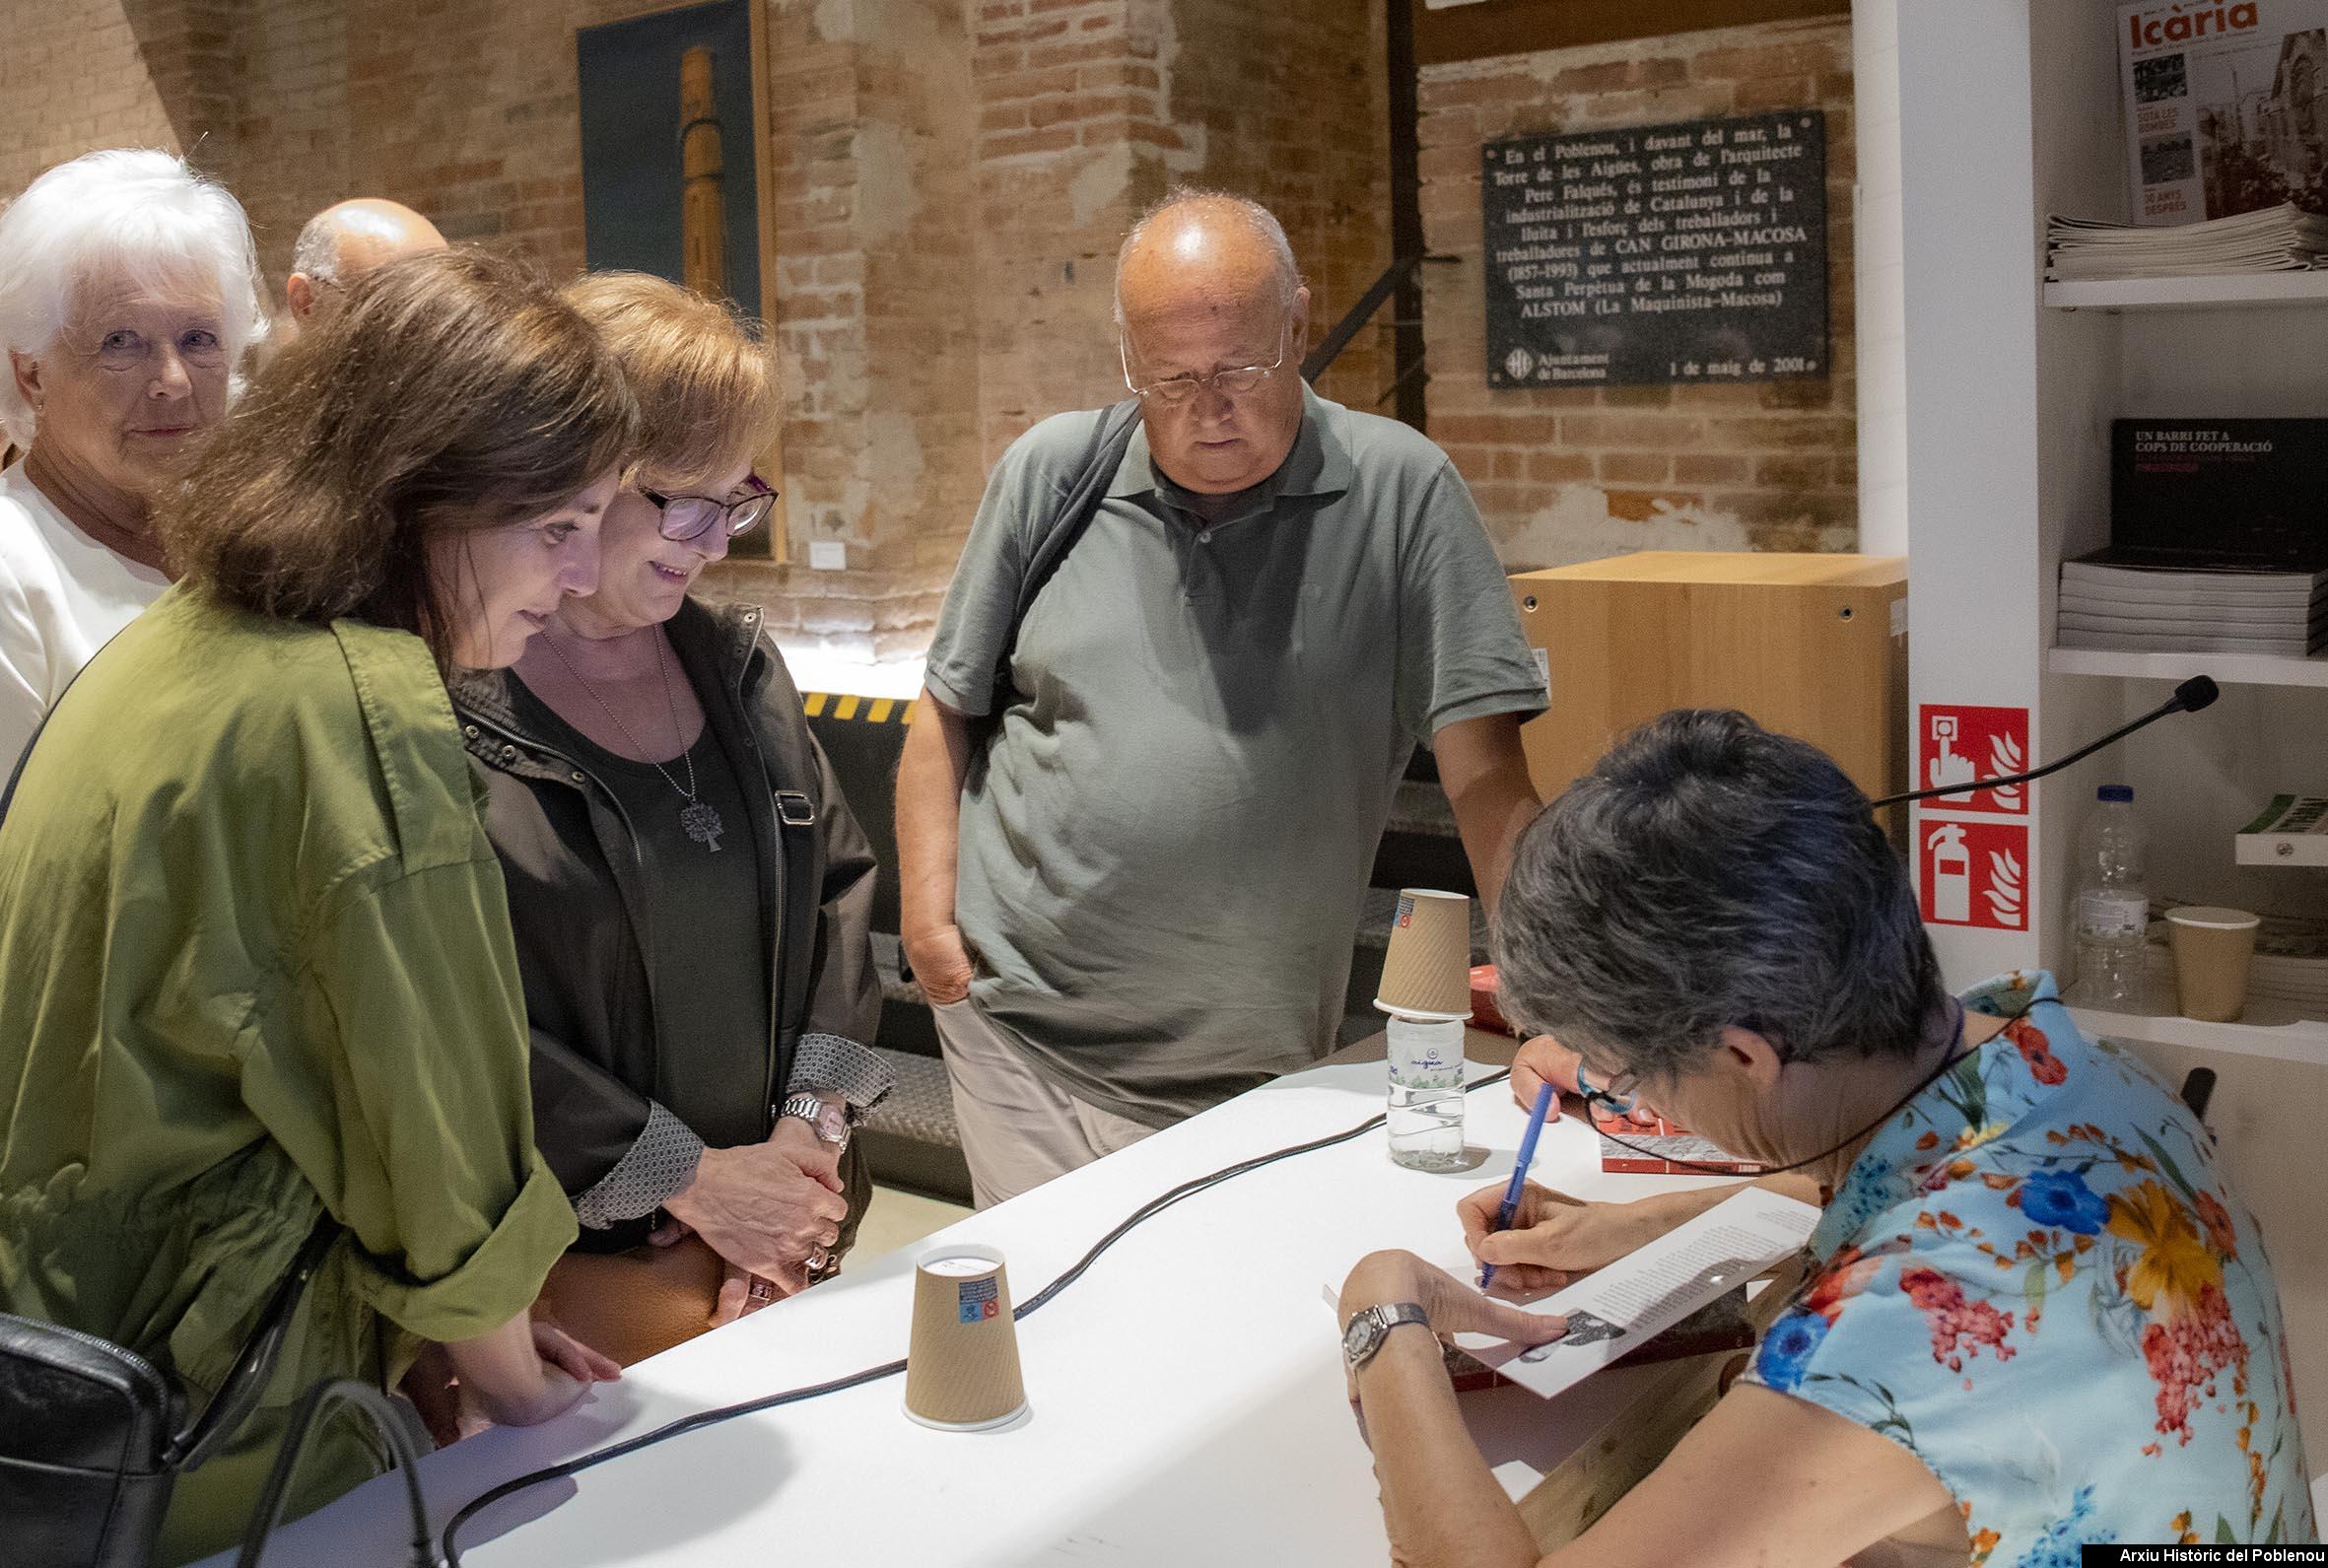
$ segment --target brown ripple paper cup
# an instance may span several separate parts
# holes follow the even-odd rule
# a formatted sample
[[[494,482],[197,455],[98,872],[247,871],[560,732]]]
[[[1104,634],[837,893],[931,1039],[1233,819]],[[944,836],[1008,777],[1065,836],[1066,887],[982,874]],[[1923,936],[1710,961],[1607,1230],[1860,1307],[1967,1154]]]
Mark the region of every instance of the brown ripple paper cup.
[[[1460,1020],[1472,1016],[1470,900],[1466,895],[1427,889],[1403,889],[1400,894],[1375,1005],[1378,1009],[1426,1020]]]
[[[2169,934],[2182,1015],[2195,1020],[2226,1022],[2237,1021],[2243,1013],[2260,918],[2248,912],[2213,907],[2181,907],[2168,911]]]
[[[977,1431],[1008,1424],[1027,1410],[1007,1281],[1000,1253],[989,1247],[959,1243],[939,1245],[918,1261],[904,1406],[909,1417],[924,1425],[946,1430]]]

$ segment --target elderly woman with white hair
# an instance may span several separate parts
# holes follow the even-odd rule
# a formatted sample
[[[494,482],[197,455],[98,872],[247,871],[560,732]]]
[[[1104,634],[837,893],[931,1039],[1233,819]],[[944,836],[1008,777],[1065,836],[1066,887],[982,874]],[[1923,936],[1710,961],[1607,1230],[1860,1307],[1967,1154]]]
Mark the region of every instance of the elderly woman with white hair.
[[[171,153],[106,149],[45,170],[0,214],[0,345],[7,349],[10,375],[0,384],[0,437],[24,452],[0,477],[0,777],[12,769],[50,705],[94,652],[170,585],[149,513],[183,477],[199,440],[225,413],[232,373],[245,345],[263,329],[256,260],[244,213],[233,196]]]

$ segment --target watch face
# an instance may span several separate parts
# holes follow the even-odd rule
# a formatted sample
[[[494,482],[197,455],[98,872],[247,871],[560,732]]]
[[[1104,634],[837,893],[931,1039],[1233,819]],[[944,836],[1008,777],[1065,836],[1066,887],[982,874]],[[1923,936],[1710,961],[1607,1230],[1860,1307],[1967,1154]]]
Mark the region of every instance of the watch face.
[[[1353,1364],[1365,1353],[1380,1330],[1365,1310],[1353,1315],[1344,1331],[1342,1344],[1345,1358]]]
[[[835,1143],[847,1143],[850,1131],[846,1107],[838,1103],[824,1103],[820,1105],[815,1124],[818,1134],[824,1141]]]

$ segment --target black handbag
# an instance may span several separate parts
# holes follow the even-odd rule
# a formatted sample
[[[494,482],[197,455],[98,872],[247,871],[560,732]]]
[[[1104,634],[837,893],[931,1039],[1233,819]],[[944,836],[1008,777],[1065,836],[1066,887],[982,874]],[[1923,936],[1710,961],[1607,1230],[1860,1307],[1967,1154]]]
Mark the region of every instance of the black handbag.
[[[61,1326],[0,1314],[0,1520],[5,1520],[6,1560],[23,1568],[146,1568],[178,1473],[196,1467],[233,1438],[261,1398],[301,1297],[342,1228],[327,1215],[314,1228],[218,1391],[193,1423],[185,1424],[186,1392],[173,1374],[128,1348]]]

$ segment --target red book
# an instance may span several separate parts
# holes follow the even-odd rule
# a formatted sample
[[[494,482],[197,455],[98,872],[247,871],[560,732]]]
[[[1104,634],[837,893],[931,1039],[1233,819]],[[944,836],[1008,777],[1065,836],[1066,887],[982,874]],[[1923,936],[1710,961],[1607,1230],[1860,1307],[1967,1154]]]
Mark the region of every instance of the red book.
[[[1731,1174],[1753,1177],[1765,1169],[1758,1164],[1738,1159],[1663,1116],[1646,1125],[1626,1116],[1612,1116],[1597,1101],[1592,1107],[1592,1120],[1601,1136],[1602,1167],[1605,1173],[1682,1175]]]

